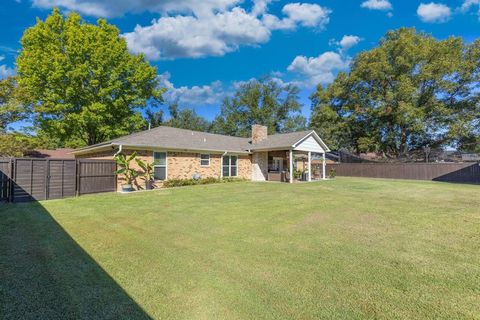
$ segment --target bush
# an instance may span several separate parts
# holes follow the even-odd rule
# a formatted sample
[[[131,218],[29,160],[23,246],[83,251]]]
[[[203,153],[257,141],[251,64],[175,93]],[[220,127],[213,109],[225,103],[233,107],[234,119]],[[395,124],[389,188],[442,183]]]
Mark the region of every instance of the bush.
[[[329,178],[333,179],[334,178],[336,177],[336,170],[337,169],[333,168],[329,171]]]
[[[201,185],[219,183],[236,182],[240,181],[244,181],[244,179],[238,178],[232,178],[228,177],[226,178],[222,178],[208,177],[210,178],[205,178],[196,180],[192,179],[174,179],[168,180],[163,183],[163,187],[167,188],[178,187],[196,185]]]

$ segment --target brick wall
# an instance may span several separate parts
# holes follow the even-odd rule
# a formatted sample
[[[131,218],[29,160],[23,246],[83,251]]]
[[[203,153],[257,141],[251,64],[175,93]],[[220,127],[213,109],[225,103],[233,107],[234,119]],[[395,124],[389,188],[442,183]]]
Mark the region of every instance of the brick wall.
[[[256,124],[252,125],[252,142],[255,143],[253,144],[258,143],[266,139],[268,135],[268,129],[266,126],[260,125],[254,125]]]
[[[252,180],[255,181],[265,181],[267,180],[268,170],[268,152],[255,152],[252,156]]]
[[[168,179],[191,179],[194,173],[199,173],[202,178],[214,177],[218,178],[221,174],[221,154],[210,154],[210,166],[201,166],[200,161],[200,153],[194,153],[176,152],[172,151],[167,153],[167,161]]]
[[[210,154],[210,166],[201,166],[200,161],[200,157],[201,153],[185,152],[167,151],[167,179],[191,179],[194,173],[199,173],[202,178],[213,177],[217,178],[221,176],[221,154]],[[238,178],[251,179],[251,155],[238,155]],[[105,159],[112,159],[117,150],[109,150],[75,156],[78,158]],[[153,156],[153,151],[140,150],[136,150],[138,159],[139,158],[146,162],[151,163],[154,161]],[[134,184],[134,189],[144,189],[144,181],[142,177],[139,177]],[[118,182],[118,190],[121,190],[121,185],[125,183],[125,179],[120,175],[117,180]],[[127,156],[131,155],[133,150],[125,149],[121,152]],[[142,171],[134,161],[132,168]],[[161,182],[157,182],[155,186],[160,187]]]

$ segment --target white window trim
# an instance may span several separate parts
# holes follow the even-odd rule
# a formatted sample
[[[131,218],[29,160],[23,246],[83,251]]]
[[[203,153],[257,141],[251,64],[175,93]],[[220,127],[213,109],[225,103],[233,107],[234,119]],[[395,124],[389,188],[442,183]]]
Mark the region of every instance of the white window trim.
[[[156,167],[165,167],[165,179],[163,180],[155,180],[158,181],[167,181],[168,179],[168,152],[164,150],[154,150],[152,154],[153,158],[153,163],[155,163],[155,153],[165,153],[165,165],[153,165],[154,169]]]
[[[200,156],[200,166],[203,167],[209,167],[211,163],[211,154],[205,153],[201,153]],[[202,159],[202,156],[206,156],[204,155],[208,155],[208,163],[207,165],[203,165],[202,162],[202,160],[206,160],[207,159]]]
[[[239,159],[238,155],[234,154],[231,155],[224,155],[222,156],[221,167],[221,175],[222,179],[224,177],[223,172],[224,165],[223,162],[223,157],[229,157],[229,166],[228,164],[229,172],[229,176],[226,177],[238,177],[238,170],[239,164],[238,166]],[[231,175],[231,167],[232,169],[231,161],[231,157],[236,157],[236,166],[235,164],[236,170],[236,175],[234,176]]]

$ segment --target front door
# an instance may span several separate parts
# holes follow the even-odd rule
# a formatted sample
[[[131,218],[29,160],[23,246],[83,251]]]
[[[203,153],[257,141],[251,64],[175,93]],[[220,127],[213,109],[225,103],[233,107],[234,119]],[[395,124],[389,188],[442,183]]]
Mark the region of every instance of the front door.
[[[278,171],[279,172],[283,171],[283,158],[273,158],[273,167],[274,171]]]

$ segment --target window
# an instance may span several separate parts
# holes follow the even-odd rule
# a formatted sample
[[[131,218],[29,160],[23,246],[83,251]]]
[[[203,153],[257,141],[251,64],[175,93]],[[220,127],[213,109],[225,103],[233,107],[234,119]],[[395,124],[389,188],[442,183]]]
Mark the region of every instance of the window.
[[[157,180],[166,180],[166,176],[167,172],[166,173],[167,167],[166,156],[166,152],[154,152],[154,179]]]
[[[223,156],[222,163],[222,175],[225,177],[236,177],[237,175],[237,156]]]
[[[200,162],[201,166],[209,166],[210,164],[210,154],[201,154],[200,157]]]

